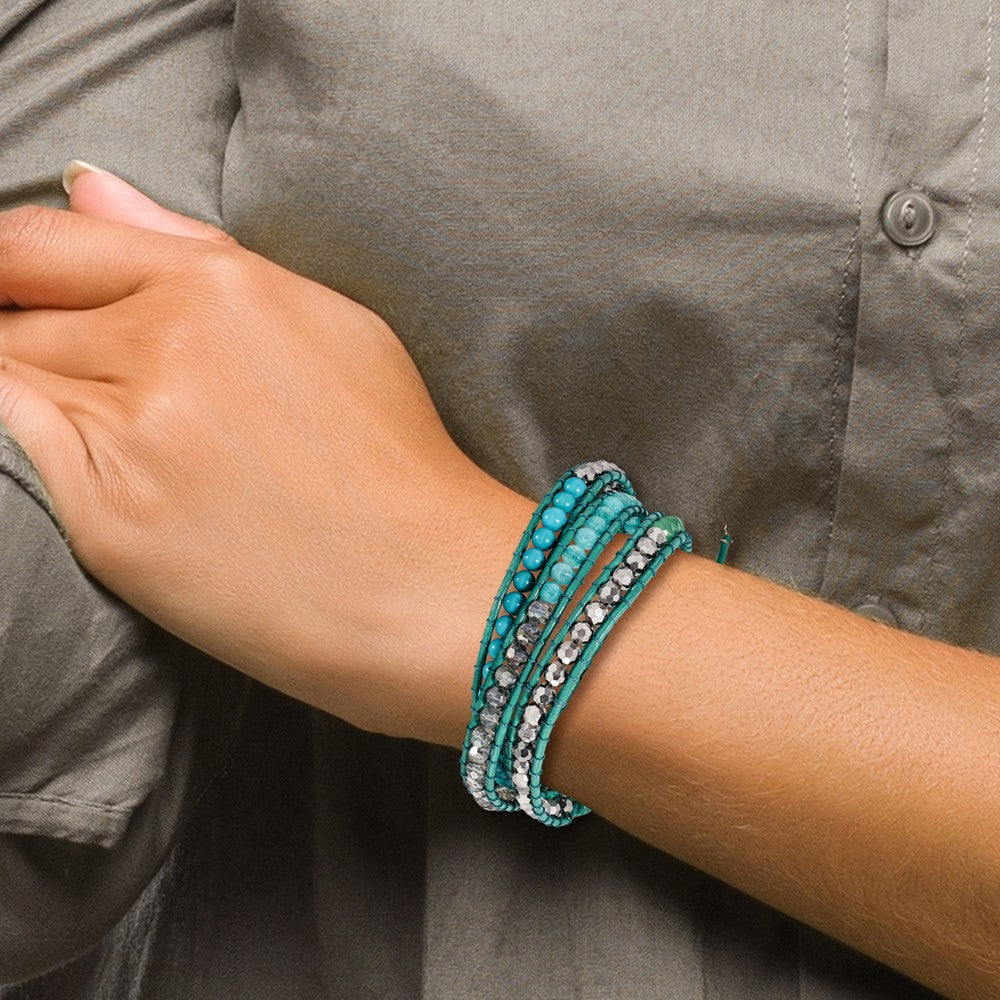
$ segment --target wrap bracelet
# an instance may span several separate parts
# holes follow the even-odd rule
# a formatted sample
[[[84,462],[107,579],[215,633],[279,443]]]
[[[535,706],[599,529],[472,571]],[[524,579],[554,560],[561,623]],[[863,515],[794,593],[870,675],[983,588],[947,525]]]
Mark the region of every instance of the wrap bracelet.
[[[462,780],[478,805],[490,811],[524,811],[547,825],[562,826],[590,809],[540,784],[544,753],[553,725],[612,627],[670,554],[679,547],[691,552],[691,539],[679,518],[649,513],[635,497],[631,482],[613,462],[585,462],[566,473],[541,500],[521,537],[488,616],[473,675],[471,716],[460,762]],[[621,532],[629,538],[559,628],[571,601],[610,541]]]

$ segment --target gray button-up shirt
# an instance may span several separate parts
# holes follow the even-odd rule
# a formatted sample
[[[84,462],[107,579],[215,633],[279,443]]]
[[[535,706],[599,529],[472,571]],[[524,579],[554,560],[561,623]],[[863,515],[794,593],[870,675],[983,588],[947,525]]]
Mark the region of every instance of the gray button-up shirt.
[[[300,0],[185,3],[57,0],[0,13],[0,182],[3,204],[60,200],[52,176],[74,155],[116,170],[172,207],[218,221],[247,245],[366,304],[388,319],[413,356],[453,437],[484,469],[535,497],[578,459],[607,456],[626,468],[647,504],[683,515],[702,554],[711,555],[723,522],[737,537],[731,560],[744,569],[850,607],[876,607],[908,631],[1000,652],[996,542],[1000,393],[994,341],[1000,318],[995,266],[1000,229],[1000,130],[994,102],[993,2],[723,3]],[[454,752],[368,735],[254,686],[245,706],[243,682],[145,624],[74,568],[33,472],[5,446],[2,572],[18,582],[9,607],[48,609],[67,626],[42,633],[29,611],[0,618],[0,979],[27,975],[97,945],[67,970],[3,997],[428,997],[668,997],[672,1000],[898,1000],[931,995],[884,968],[591,816],[556,834],[522,818],[482,814],[460,786]],[[882,228],[882,208],[893,193],[918,190],[935,214],[932,237],[903,247]]]

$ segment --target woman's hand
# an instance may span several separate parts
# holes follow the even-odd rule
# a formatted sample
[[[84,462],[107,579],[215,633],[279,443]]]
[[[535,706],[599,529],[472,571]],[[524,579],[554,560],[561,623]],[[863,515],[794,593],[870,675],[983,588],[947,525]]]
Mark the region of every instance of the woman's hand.
[[[20,307],[0,311],[0,418],[38,467],[80,562],[100,581],[164,627],[226,662],[364,727],[405,735],[434,736],[414,705],[420,684],[435,684],[433,641],[451,641],[431,628],[435,600],[461,599],[442,590],[464,556],[459,539],[476,537],[486,508],[504,500],[521,511],[518,498],[477,469],[452,443],[406,350],[385,323],[365,307],[250,253],[213,228],[165,212],[111,175],[86,173],[75,180],[73,213],[30,207],[0,215],[0,304]],[[495,586],[519,530],[500,527],[502,541],[487,539],[495,560],[478,571]],[[165,230],[153,233],[108,217]],[[457,543],[448,553],[439,551],[447,538]]]

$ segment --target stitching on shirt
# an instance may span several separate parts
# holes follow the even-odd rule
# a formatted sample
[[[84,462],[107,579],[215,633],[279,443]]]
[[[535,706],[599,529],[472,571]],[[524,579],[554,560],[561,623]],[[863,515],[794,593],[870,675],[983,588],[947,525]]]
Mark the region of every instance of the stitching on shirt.
[[[118,807],[89,802],[85,802],[51,795],[24,793],[0,792],[0,801],[8,800],[34,802],[62,805],[105,813],[124,815],[130,814],[131,810],[125,807]]]
[[[835,436],[838,398],[843,386],[840,373],[842,344],[845,331],[844,311],[850,270],[860,235],[862,220],[862,208],[854,156],[853,141],[849,117],[849,66],[851,14],[851,1],[846,0],[844,15],[844,52],[842,86],[843,102],[843,116],[846,145],[846,155],[854,197],[854,204],[857,220],[845,260],[836,318],[836,332],[834,346],[834,368],[831,389],[831,409],[828,440],[829,448],[829,519],[827,537],[827,559],[832,546],[837,496],[837,472],[835,458]]]
[[[967,311],[967,265],[970,255],[977,173],[981,155],[989,106],[992,65],[992,47],[994,0],[989,0],[986,29],[986,53],[982,113],[967,198],[967,214],[963,249],[959,267],[960,292],[959,328],[952,376],[949,387],[949,423],[944,466],[944,485],[942,496],[940,516],[936,519],[934,529],[934,544],[930,561],[932,572],[928,574],[930,588],[939,572],[938,556],[940,551],[941,523],[947,511],[952,491],[952,476],[951,472],[957,408],[956,400],[964,341]],[[921,610],[919,630],[922,630],[926,619],[930,593],[928,589]]]

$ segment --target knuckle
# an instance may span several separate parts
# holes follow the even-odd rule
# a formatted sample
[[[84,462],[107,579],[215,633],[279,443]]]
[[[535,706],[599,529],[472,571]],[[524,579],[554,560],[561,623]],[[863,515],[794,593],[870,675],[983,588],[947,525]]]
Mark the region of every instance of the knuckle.
[[[15,260],[29,252],[35,252],[42,248],[52,240],[60,214],[56,210],[36,205],[25,205],[0,213],[0,262]]]

